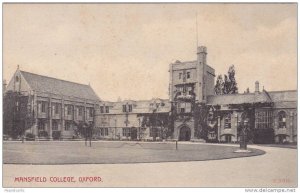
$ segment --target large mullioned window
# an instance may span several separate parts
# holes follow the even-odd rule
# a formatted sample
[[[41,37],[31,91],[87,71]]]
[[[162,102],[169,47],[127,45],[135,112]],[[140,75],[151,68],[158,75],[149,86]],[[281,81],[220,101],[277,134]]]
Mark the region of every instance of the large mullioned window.
[[[272,128],[272,111],[270,110],[262,110],[260,111],[256,111],[255,114],[255,128],[258,129],[267,129]]]

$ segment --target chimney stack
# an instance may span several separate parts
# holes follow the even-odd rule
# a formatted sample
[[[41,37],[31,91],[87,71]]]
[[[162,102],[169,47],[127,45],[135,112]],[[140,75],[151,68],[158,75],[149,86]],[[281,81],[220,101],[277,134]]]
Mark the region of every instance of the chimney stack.
[[[255,83],[255,93],[259,93],[259,82],[257,80]]]

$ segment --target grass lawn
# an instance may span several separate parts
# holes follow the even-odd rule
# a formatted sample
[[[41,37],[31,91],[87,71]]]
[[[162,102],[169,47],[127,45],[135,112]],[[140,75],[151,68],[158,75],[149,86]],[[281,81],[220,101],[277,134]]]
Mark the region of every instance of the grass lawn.
[[[249,153],[234,153],[235,150],[239,149],[239,146],[227,146],[207,144],[187,143],[178,143],[178,151],[175,147],[175,143],[142,142],[102,141],[92,142],[92,147],[86,147],[84,141],[67,141],[61,142],[57,141],[23,142],[3,142],[3,163],[6,164],[110,164],[133,163],[175,162],[212,160],[234,158],[250,156],[261,155],[265,153],[263,150],[248,148],[253,152]]]

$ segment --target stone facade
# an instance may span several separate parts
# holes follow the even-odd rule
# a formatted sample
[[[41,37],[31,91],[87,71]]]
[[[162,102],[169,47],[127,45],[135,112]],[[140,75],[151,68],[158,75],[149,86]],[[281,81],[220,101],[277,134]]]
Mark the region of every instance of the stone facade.
[[[207,48],[201,45],[197,50],[197,60],[191,61],[177,61],[169,65],[169,99],[158,99],[134,101],[128,100],[115,102],[101,101],[89,85],[84,85],[56,79],[17,70],[7,86],[4,92],[17,92],[28,97],[28,113],[34,116],[34,124],[26,131],[33,133],[38,138],[46,137],[41,134],[47,134],[47,139],[54,139],[54,133],[60,132],[61,138],[66,139],[73,138],[78,124],[83,122],[92,125],[94,129],[93,135],[94,139],[117,140],[171,140],[225,142],[239,142],[241,128],[247,119],[249,127],[248,132],[248,140],[257,143],[272,143],[297,142],[297,91],[268,91],[259,89],[259,82],[255,81],[255,92],[251,93],[220,95],[214,95],[214,86],[215,70],[207,64]],[[203,116],[208,116],[204,127],[199,121]],[[202,112],[196,109],[202,105]]]
[[[6,92],[18,92],[24,96],[28,96],[27,113],[33,115],[34,123],[26,132],[34,134],[37,139],[48,139],[52,140],[53,138],[66,139],[74,138],[78,123],[85,122],[89,124],[93,124],[94,118],[94,109],[98,104],[99,100],[97,96],[89,85],[83,85],[66,81],[56,79],[21,71],[18,69],[13,76],[6,89]],[[72,91],[67,91],[71,89],[66,87],[71,87]],[[84,96],[81,92],[85,92]]]
[[[140,101],[126,100],[118,102],[112,102],[102,101],[96,109],[95,118],[95,122],[94,137],[98,139],[115,140],[162,140],[162,131],[167,131],[167,124],[166,120],[168,117],[170,110],[170,104],[168,100],[156,99],[146,101]],[[158,134],[153,135],[154,131]]]

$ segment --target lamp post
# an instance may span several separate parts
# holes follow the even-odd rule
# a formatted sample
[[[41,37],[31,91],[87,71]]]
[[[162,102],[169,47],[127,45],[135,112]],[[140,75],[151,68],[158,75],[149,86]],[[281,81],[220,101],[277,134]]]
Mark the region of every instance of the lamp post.
[[[141,125],[141,121],[139,116],[138,121],[139,121],[138,134],[138,140],[140,140],[140,135]]]
[[[247,119],[245,119],[243,123],[241,134],[240,145],[240,150],[247,150],[247,137],[248,123],[249,123]]]
[[[116,132],[117,128],[116,130],[117,126],[117,118],[114,119],[115,123],[115,127],[114,138],[116,141],[116,135],[118,134]]]

